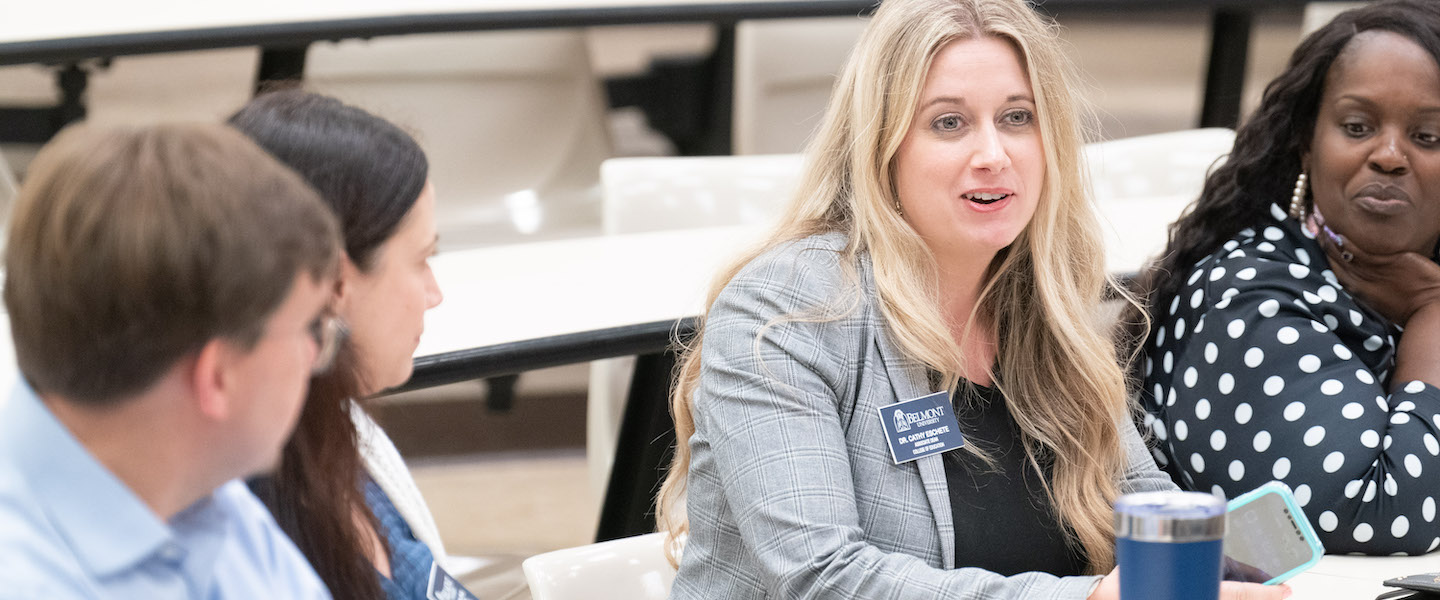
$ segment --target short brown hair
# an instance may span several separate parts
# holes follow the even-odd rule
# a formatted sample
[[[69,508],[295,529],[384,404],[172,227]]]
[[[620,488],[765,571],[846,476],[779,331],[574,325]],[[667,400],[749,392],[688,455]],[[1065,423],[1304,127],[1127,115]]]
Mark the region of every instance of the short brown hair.
[[[303,271],[318,280],[332,276],[339,256],[338,228],[330,211],[304,181],[237,132],[223,125],[197,123],[118,129],[83,125],[64,130],[36,156],[13,209],[5,257],[4,301],[9,312],[20,371],[37,391],[59,394],[73,401],[100,404],[145,390],[179,359],[219,337],[250,345],[257,341],[269,316],[288,295],[295,277]]]

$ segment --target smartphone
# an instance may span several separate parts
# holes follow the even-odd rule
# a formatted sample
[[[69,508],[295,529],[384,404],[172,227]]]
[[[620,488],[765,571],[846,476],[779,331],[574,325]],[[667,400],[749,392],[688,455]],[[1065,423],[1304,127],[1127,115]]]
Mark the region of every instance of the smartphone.
[[[1271,585],[1281,583],[1316,564],[1324,554],[1323,547],[1288,486],[1278,481],[1273,481],[1229,501],[1225,534],[1223,543],[1225,579]]]

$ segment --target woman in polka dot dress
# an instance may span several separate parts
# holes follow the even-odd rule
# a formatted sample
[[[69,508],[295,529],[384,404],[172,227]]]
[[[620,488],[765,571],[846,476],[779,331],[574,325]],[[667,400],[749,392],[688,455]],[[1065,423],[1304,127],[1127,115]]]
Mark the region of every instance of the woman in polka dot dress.
[[[1440,548],[1436,500],[1440,495],[1440,293],[1440,267],[1435,260],[1440,221],[1440,3],[1408,0],[1376,3],[1344,14],[1300,44],[1287,70],[1270,85],[1257,112],[1239,132],[1229,160],[1210,175],[1195,209],[1173,227],[1167,253],[1143,278],[1153,322],[1137,368],[1157,461],[1184,487],[1234,496],[1273,479],[1290,484],[1330,553],[1419,554]]]

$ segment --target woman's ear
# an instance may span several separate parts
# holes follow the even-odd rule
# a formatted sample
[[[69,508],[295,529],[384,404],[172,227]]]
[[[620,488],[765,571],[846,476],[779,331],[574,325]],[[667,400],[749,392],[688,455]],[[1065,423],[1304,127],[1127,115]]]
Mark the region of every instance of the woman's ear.
[[[334,281],[334,305],[336,312],[343,316],[346,312],[347,305],[352,301],[357,285],[362,273],[357,265],[347,257],[342,257],[338,276]]]

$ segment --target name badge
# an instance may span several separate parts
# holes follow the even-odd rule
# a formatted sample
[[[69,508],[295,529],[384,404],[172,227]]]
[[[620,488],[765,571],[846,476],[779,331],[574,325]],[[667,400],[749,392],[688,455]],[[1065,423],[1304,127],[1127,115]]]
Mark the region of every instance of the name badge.
[[[452,576],[437,564],[432,562],[426,593],[428,600],[479,600],[467,590]]]
[[[948,391],[937,393],[877,408],[885,432],[892,458],[897,465],[962,447],[965,442],[952,408]]]

